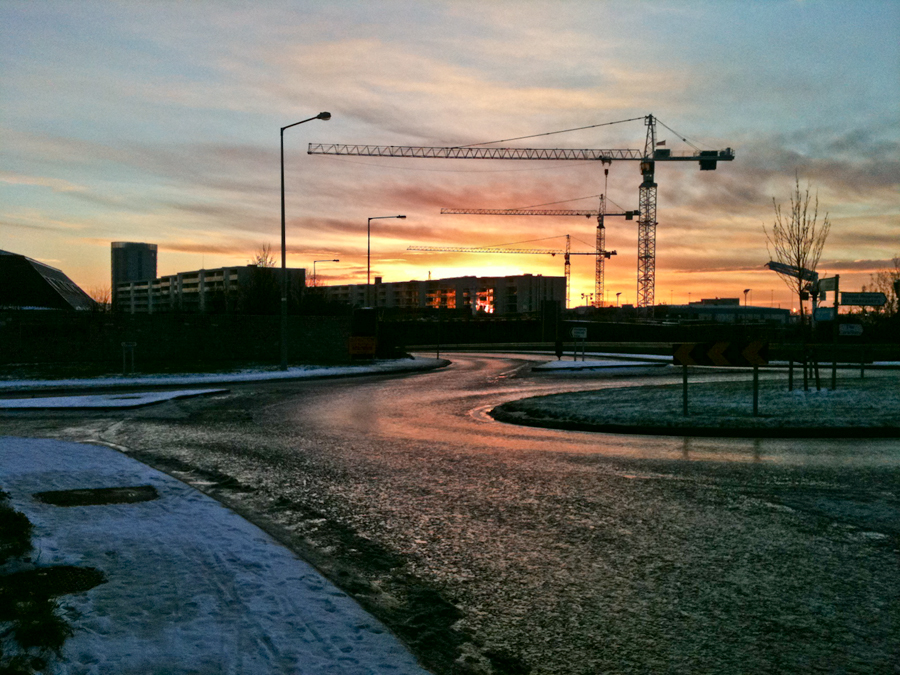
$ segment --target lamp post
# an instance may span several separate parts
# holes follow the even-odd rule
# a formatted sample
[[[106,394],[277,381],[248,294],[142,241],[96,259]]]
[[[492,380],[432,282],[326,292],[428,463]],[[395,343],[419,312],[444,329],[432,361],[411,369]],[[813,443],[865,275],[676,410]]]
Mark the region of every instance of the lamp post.
[[[616,295],[616,306],[618,309],[619,305],[619,297],[621,294],[621,292],[617,292]]]
[[[313,260],[313,287],[317,287],[317,283],[316,262],[340,262],[339,259],[330,259],[326,260]]]
[[[743,293],[744,295],[744,305],[746,308],[747,304],[747,297],[749,292],[750,294],[751,289],[744,289]]]
[[[288,283],[286,261],[286,232],[285,199],[284,158],[284,130],[317,119],[330,120],[331,112],[320,112],[318,115],[280,128],[281,185],[281,266],[282,286],[281,309],[280,353],[281,359],[280,367],[282,371],[287,370],[287,320],[288,298]]]
[[[370,284],[371,270],[371,221],[378,219],[405,219],[406,215],[397,215],[393,216],[369,217],[367,224],[367,274],[366,297],[366,304],[371,306]]]

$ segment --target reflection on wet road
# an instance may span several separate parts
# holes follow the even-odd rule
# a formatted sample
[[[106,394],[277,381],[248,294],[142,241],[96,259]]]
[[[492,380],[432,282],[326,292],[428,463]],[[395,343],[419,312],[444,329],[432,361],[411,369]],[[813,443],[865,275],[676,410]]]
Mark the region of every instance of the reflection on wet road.
[[[599,454],[614,457],[833,465],[900,465],[900,443],[895,440],[831,440],[729,439],[598,434],[523,427],[496,422],[487,412],[504,402],[529,396],[615,387],[672,384],[680,377],[671,369],[659,368],[657,373],[637,377],[629,371],[589,371],[581,373],[529,373],[531,363],[509,355],[450,354],[453,364],[447,369],[404,379],[353,381],[340,384],[328,382],[304,392],[302,403],[294,400],[272,406],[266,414],[296,422],[300,428],[344,435],[356,431],[366,435],[410,441],[439,441],[464,446],[467,451],[490,450],[559,452]],[[708,379],[727,379],[732,376],[717,375]]]
[[[414,377],[317,384],[255,412],[257,421],[303,443],[298,451],[319,486],[313,495],[326,512],[402,556],[407,570],[437,589],[464,613],[455,626],[536,673],[718,673],[887,672],[900,639],[897,557],[900,514],[898,441],[797,441],[624,436],[556,431],[502,424],[486,417],[485,410],[511,399],[553,392],[673,382],[672,375],[530,375],[527,361],[454,354],[451,368]]]
[[[494,405],[520,397],[547,393],[678,381],[663,372],[640,378],[628,373],[532,374],[526,359],[451,354],[452,367],[424,374],[239,387],[221,398],[178,402],[140,412],[34,424],[40,433],[73,438],[97,437],[125,448],[143,460],[194,482],[271,530],[393,627],[435,673],[451,675],[571,675],[671,673],[893,673],[900,643],[900,465],[900,441],[723,440],[577,433],[501,424],[484,415]],[[25,423],[5,428],[27,436]]]

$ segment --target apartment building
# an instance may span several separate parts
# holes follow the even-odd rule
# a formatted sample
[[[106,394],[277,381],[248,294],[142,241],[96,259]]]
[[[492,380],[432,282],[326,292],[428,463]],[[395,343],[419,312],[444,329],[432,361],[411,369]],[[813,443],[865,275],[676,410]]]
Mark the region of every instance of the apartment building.
[[[124,282],[117,284],[113,309],[128,313],[154,313],[180,311],[188,313],[234,311],[239,309],[251,313],[256,310],[262,313],[273,313],[279,310],[281,291],[281,268],[271,268],[249,265],[243,266],[184,272],[148,280]],[[289,298],[298,299],[302,297],[305,281],[305,268],[288,268]]]
[[[423,281],[383,282],[381,277],[376,277],[373,285],[359,284],[320,287],[316,289],[327,299],[357,307],[470,309],[473,315],[478,313],[501,315],[535,312],[539,312],[543,301],[552,300],[564,303],[566,294],[566,281],[564,277],[548,277],[527,274],[518,276],[498,277],[480,277],[470,276]]]

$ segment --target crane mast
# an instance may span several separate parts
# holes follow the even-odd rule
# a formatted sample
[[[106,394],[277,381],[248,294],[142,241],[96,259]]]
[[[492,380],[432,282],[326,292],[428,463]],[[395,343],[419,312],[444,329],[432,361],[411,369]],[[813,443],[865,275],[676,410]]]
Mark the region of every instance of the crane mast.
[[[656,138],[656,118],[651,114],[644,118],[647,131],[643,150],[633,149],[584,149],[451,146],[420,146],[360,145],[309,143],[308,154],[390,157],[455,159],[580,161],[599,161],[606,164],[616,161],[639,161],[642,177],[639,193],[638,256],[637,267],[637,306],[651,312],[654,304],[657,217],[657,184],[655,180],[655,163],[659,161],[672,162],[697,162],[701,171],[715,170],[719,161],[733,161],[736,155],[732,149],[673,153],[669,148],[660,148]],[[603,236],[603,227],[598,227],[598,245]]]
[[[656,147],[655,120],[650,114],[646,119],[647,131],[644,153],[645,158],[641,163],[642,182],[639,188],[639,207],[641,214],[638,225],[637,276],[637,304],[638,308],[653,307],[655,288],[655,261],[657,214],[657,185],[655,181],[655,164],[652,158]]]

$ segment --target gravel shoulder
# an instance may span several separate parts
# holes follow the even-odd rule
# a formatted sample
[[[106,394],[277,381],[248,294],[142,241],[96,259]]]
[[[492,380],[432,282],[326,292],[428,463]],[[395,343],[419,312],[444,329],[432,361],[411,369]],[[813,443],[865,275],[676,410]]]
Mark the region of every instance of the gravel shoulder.
[[[819,391],[812,382],[806,392],[796,378],[793,391],[789,391],[786,378],[777,373],[760,375],[758,402],[759,415],[754,416],[752,378],[749,372],[739,376],[737,381],[702,382],[696,378],[688,383],[688,416],[683,413],[683,384],[607,389],[527,398],[502,404],[490,412],[499,421],[531,426],[588,431],[637,434],[756,437],[900,437],[900,370],[872,372],[864,378],[846,376],[838,379],[836,391],[829,389],[830,379],[824,378]]]

